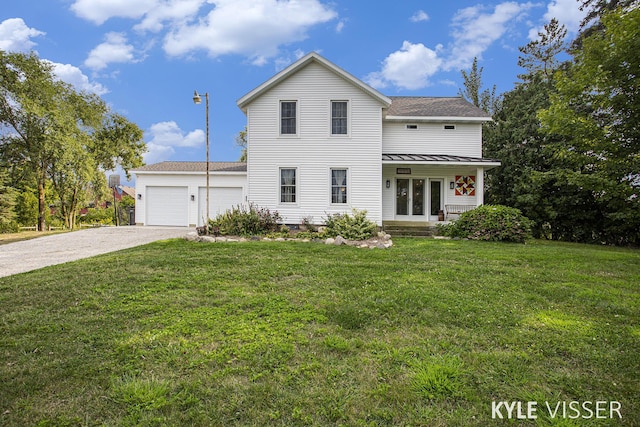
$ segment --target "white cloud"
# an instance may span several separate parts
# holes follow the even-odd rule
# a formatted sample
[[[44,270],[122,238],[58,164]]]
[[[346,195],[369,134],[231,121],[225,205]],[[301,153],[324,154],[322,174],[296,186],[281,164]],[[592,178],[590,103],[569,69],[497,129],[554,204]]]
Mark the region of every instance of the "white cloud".
[[[148,131],[146,136],[149,141],[147,144],[148,151],[144,157],[145,163],[154,163],[169,159],[175,152],[175,147],[182,147],[193,148],[201,145],[205,143],[205,132],[199,129],[186,133],[180,129],[176,122],[172,121],[166,121],[153,124]]]
[[[11,18],[5,20],[0,23],[0,49],[9,52],[23,52],[28,51],[37,44],[30,39],[32,38],[47,34],[46,33],[27,26],[22,18]]]
[[[497,40],[501,38],[508,30],[525,17],[527,12],[536,5],[530,2],[520,3],[511,1],[496,5],[493,11],[487,13],[485,7],[481,5],[465,8],[458,11],[454,17],[452,22],[454,42],[451,50],[451,54],[444,67],[446,70],[466,68],[472,63],[474,57],[481,57],[482,53]]]
[[[78,90],[94,93],[97,95],[102,95],[108,93],[108,90],[102,85],[95,82],[91,82],[87,76],[78,68],[72,65],[50,62],[53,68],[53,73],[62,81],[70,84]]]
[[[169,55],[176,56],[185,55],[198,50],[204,50],[212,57],[228,54],[241,54],[247,56],[257,65],[263,64],[268,59],[276,56],[281,45],[303,40],[307,37],[306,31],[313,26],[333,20],[337,17],[337,13],[329,7],[324,5],[318,0],[281,1],[273,0],[247,0],[242,2],[230,0],[210,0],[216,6],[206,17],[193,24],[183,24],[178,26],[165,37],[164,48]]]
[[[201,6],[205,2],[202,0],[169,0],[164,2],[160,2],[151,9],[146,11],[144,19],[138,24],[134,26],[134,30],[141,31],[145,31],[158,32],[162,30],[164,26],[164,22],[169,22],[172,24],[183,23],[196,15]]]
[[[381,71],[371,73],[365,77],[365,81],[372,86],[378,88],[384,88],[391,84],[402,89],[414,90],[421,89],[430,85],[432,76],[441,71],[448,71],[467,68],[471,65],[474,57],[481,57],[482,53],[526,16],[527,12],[536,5],[530,2],[524,3],[509,1],[498,4],[492,11],[481,5],[461,9],[454,16],[451,24],[453,40],[446,50],[440,44],[433,50],[419,43],[415,44],[405,41],[401,49],[390,54],[383,62]],[[419,23],[421,15],[419,10],[410,20]]]
[[[137,19],[142,17],[148,12],[152,10],[157,6],[158,0],[76,0],[71,6],[71,10],[78,16],[94,23],[100,25],[112,17],[130,18]]]
[[[442,46],[437,46],[436,50],[432,50],[419,43],[415,44],[405,41],[402,46],[401,49],[389,55],[383,62],[381,71],[372,73],[365,77],[365,81],[372,86],[376,88],[384,88],[390,83],[400,88],[411,90],[423,88],[430,84],[429,78],[439,71],[442,64],[442,59],[437,55]]]
[[[580,2],[573,0],[552,0],[547,6],[547,10],[543,17],[545,24],[551,21],[551,19],[556,18],[558,22],[566,27],[568,34],[577,34],[579,30],[580,24],[588,12],[588,10],[580,11]],[[542,25],[539,27],[532,28],[529,32],[529,39],[534,40],[538,38],[538,32],[543,30]]]
[[[105,41],[94,48],[89,54],[83,65],[96,70],[100,70],[105,68],[111,63],[128,63],[135,62],[134,51],[134,47],[127,43],[126,35],[120,33],[110,32],[105,37]]]
[[[417,22],[428,21],[429,17],[427,13],[422,10],[418,10],[414,15],[410,17],[410,21],[413,22]]]

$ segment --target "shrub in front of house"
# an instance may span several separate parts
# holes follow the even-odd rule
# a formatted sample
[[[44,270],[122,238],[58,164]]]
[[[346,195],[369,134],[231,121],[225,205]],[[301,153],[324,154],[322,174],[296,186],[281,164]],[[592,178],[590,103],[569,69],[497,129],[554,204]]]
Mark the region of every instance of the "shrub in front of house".
[[[241,205],[234,207],[224,213],[219,215],[214,219],[209,220],[209,233],[215,235],[229,235],[246,236],[263,235],[269,233],[275,232],[279,230],[281,217],[277,211],[271,211],[266,208],[259,208],[251,203],[249,206]]]
[[[341,236],[345,239],[352,240],[365,240],[374,236],[377,230],[377,225],[373,222],[367,219],[367,211],[354,209],[352,215],[346,214],[328,214],[325,223],[325,229],[324,234],[328,237],[332,237]]]
[[[474,240],[499,241],[523,243],[528,239],[532,237],[531,232],[531,220],[524,216],[518,209],[501,205],[484,205],[470,211],[461,214],[458,220],[441,228],[441,232],[447,236],[457,238],[466,238]]]

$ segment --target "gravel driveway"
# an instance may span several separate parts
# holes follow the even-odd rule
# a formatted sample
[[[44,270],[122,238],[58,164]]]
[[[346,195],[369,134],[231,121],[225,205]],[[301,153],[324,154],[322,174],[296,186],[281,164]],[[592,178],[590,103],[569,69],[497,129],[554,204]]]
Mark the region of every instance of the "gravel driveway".
[[[137,246],[159,240],[181,237],[187,234],[190,228],[166,227],[121,226],[123,227],[103,227],[45,236],[29,240],[0,245],[0,277],[8,276],[19,273],[38,269],[43,267],[62,263]]]

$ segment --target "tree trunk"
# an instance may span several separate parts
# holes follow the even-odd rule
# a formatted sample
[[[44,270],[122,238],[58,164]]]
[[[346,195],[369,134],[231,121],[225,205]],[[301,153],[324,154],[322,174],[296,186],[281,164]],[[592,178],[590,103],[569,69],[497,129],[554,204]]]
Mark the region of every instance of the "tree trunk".
[[[45,185],[43,179],[39,179],[38,186],[38,231],[45,231],[46,225],[46,214],[45,191]]]

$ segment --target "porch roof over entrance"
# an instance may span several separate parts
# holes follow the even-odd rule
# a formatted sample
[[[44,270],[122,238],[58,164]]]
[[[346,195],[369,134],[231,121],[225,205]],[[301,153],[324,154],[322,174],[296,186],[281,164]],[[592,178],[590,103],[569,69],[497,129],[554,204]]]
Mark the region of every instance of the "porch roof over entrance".
[[[382,164],[419,164],[442,165],[482,166],[490,168],[500,166],[501,161],[494,159],[448,155],[407,154],[382,154]]]

